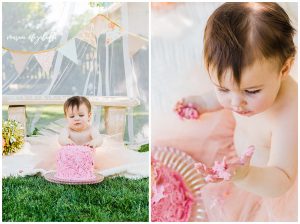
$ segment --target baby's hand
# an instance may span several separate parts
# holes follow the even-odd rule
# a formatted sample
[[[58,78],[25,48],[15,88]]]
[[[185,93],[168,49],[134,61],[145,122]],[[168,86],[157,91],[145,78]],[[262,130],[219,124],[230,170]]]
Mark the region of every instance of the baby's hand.
[[[69,145],[75,145],[75,144],[72,140],[68,138],[69,139],[62,140],[61,139],[60,144],[64,146]]]
[[[237,157],[230,160],[232,161],[226,161],[226,157],[223,158],[223,161],[219,162],[220,161],[215,161],[214,165],[212,168],[208,168],[202,163],[197,163],[196,162],[195,167],[199,173],[203,176],[205,181],[211,183],[217,183],[225,180],[227,181],[231,180],[235,180],[243,178],[248,172],[250,163],[250,161],[254,152],[254,146],[249,146],[246,152],[241,157]]]
[[[99,141],[96,141],[95,139],[93,140],[92,140],[85,145],[88,146],[92,148],[96,148],[96,147],[100,146],[99,143]]]
[[[196,107],[193,103],[189,103],[184,99],[182,99],[178,101],[175,106],[174,111],[178,114],[180,118],[185,119],[198,119],[200,114]]]
[[[226,157],[224,157],[222,161],[215,161],[214,165],[212,168],[208,168],[202,163],[197,163],[196,162],[195,167],[199,173],[203,176],[205,181],[208,182],[213,183],[217,183],[226,180],[230,180],[233,174],[233,170],[232,164],[227,163],[226,161]]]

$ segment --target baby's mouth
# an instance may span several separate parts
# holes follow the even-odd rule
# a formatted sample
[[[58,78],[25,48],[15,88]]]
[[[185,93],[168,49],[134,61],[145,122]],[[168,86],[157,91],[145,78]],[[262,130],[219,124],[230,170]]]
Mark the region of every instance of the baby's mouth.
[[[239,114],[242,115],[247,115],[251,113],[251,111],[237,111],[233,110],[234,112]]]

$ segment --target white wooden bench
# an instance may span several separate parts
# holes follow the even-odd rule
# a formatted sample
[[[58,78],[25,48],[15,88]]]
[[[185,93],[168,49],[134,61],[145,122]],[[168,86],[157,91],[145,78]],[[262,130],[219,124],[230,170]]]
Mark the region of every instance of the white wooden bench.
[[[126,110],[131,107],[134,107],[140,104],[139,100],[133,98],[118,96],[87,96],[92,106],[103,106],[104,110],[104,117],[106,133],[110,135],[120,133],[124,136],[125,127],[126,123]],[[63,105],[66,100],[72,96],[56,95],[23,95],[25,96],[17,95],[2,95],[2,105],[8,105],[8,118],[13,119],[19,121],[23,126],[26,133],[26,105]]]

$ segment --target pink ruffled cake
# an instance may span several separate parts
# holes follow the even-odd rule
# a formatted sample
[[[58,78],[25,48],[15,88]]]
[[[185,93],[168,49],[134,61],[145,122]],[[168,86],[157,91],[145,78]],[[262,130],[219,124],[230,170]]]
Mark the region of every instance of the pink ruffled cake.
[[[62,180],[71,181],[84,181],[93,180],[97,177],[94,174],[94,165],[92,155],[91,153],[92,149],[87,146],[72,145],[68,145],[61,148],[58,152],[56,160],[57,164],[57,169],[55,177]]]
[[[184,182],[181,176],[177,172],[173,171],[166,167],[162,166],[156,161],[152,157],[152,163],[151,184],[152,182],[151,191],[151,220],[154,222],[185,222],[189,221],[194,201],[192,194],[187,187]]]

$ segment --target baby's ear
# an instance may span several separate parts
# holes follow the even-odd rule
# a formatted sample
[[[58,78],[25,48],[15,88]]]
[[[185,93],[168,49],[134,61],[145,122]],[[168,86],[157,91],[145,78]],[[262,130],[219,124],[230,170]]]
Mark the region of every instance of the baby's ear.
[[[282,67],[280,73],[280,75],[283,80],[289,75],[290,71],[295,59],[294,57],[289,57],[291,58],[288,58]]]
[[[90,111],[88,114],[88,118],[89,122],[92,116],[92,113]]]

